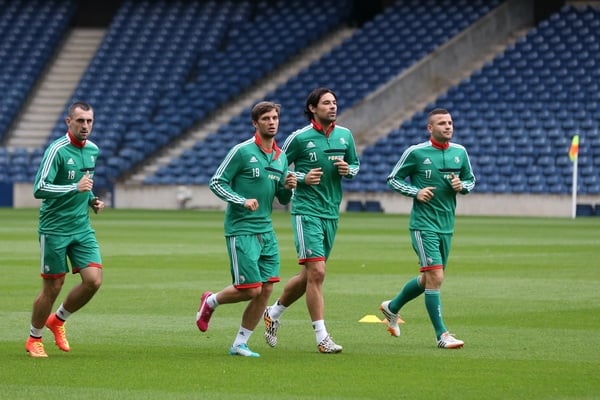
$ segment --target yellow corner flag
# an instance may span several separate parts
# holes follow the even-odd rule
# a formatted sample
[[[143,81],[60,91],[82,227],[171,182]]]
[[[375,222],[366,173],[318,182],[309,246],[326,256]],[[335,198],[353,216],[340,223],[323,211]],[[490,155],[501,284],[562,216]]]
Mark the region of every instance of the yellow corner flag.
[[[574,135],[572,139],[571,148],[570,146],[569,153],[569,157],[572,162],[575,162],[578,156],[579,146],[579,135]]]

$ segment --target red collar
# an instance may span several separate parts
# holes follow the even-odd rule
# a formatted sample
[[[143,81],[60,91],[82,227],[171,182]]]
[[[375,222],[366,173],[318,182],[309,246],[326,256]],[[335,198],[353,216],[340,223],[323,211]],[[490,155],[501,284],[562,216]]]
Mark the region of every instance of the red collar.
[[[277,146],[277,144],[275,140],[273,140],[273,144],[271,149],[269,150],[265,149],[262,144],[262,140],[259,134],[256,132],[254,136],[256,145],[264,152],[268,154],[271,154],[274,150],[275,154],[273,160],[277,160],[281,153],[281,149]]]
[[[75,146],[75,147],[82,148],[85,146],[86,142],[86,140],[80,141],[76,138],[74,137],[70,131],[69,132],[68,130],[67,135],[71,144]]]
[[[314,129],[320,132],[324,133],[325,136],[328,137],[335,126],[335,122],[332,122],[330,126],[327,130],[328,131],[324,131],[322,126],[315,120],[313,119],[311,122]]]
[[[433,148],[434,147],[441,150],[446,150],[449,146],[449,142],[443,143],[436,142],[433,138],[430,138]]]

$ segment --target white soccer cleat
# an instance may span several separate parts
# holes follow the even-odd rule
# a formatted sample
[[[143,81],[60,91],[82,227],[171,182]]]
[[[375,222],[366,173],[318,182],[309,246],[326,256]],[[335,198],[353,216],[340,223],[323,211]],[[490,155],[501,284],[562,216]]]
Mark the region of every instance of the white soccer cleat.
[[[280,323],[280,321],[270,317],[269,312],[271,307],[267,307],[264,312],[263,317],[265,328],[264,336],[267,343],[270,347],[274,347],[277,345],[278,339],[277,335]]]
[[[321,353],[338,353],[342,352],[343,348],[342,346],[335,343],[329,334],[326,338],[321,341],[318,345],[318,351]]]
[[[463,347],[464,345],[464,341],[458,339],[448,332],[446,332],[441,335],[439,340],[437,340],[437,345],[439,348],[452,349],[458,349]]]
[[[384,301],[379,308],[384,315],[387,321],[387,330],[392,336],[396,337],[400,337],[400,328],[398,324],[399,319],[399,315],[390,311],[389,306],[390,301]]]

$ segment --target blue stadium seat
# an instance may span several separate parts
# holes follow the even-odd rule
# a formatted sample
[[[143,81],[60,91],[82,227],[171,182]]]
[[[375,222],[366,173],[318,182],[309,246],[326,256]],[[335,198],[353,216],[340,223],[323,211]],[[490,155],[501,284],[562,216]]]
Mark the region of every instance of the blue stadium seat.
[[[591,216],[595,215],[594,205],[590,204],[576,204],[576,216]]]
[[[372,212],[382,212],[384,211],[380,202],[376,200],[369,200],[365,201],[365,211]]]
[[[349,200],[346,207],[346,211],[354,212],[358,212],[365,211],[365,206],[363,202],[359,200]]]

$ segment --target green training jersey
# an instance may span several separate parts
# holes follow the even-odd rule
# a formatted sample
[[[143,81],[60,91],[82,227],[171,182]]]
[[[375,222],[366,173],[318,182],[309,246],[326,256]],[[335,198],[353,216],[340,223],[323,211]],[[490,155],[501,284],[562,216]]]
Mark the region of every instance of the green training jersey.
[[[33,194],[35,198],[43,200],[40,208],[38,232],[41,234],[70,235],[94,230],[91,227],[88,208],[95,196],[91,191],[79,192],[77,186],[80,179],[88,172],[93,176],[99,149],[96,144],[88,140],[81,144],[73,140],[68,132],[50,144],[44,154],[37,172],[33,188]]]
[[[454,226],[457,192],[453,190],[450,183],[453,175],[459,177],[462,182],[463,188],[459,193],[466,194],[473,190],[475,184],[475,180],[466,149],[460,145],[451,143],[445,148],[429,141],[409,147],[404,152],[387,179],[390,188],[406,196],[414,198],[410,218],[409,229],[433,231],[439,233],[453,233]],[[428,202],[421,202],[416,199],[418,191],[426,187],[435,187],[433,198]]]
[[[328,219],[339,219],[339,209],[343,194],[342,179],[334,163],[338,160],[345,160],[349,165],[349,173],[347,178],[352,179],[359,172],[359,161],[352,132],[347,128],[336,125],[326,134],[314,123],[294,132],[287,138],[282,147],[288,158],[289,164],[293,163],[298,182],[292,202],[292,214],[310,215]],[[318,185],[308,185],[303,182],[307,171],[318,167],[322,168],[323,175]]]
[[[286,155],[274,144],[272,153],[266,153],[262,151],[257,142],[257,135],[233,147],[222,162],[209,182],[209,188],[220,198],[228,203],[225,215],[225,236],[265,233],[273,230],[271,217],[273,201],[276,197],[281,204],[288,204],[292,196],[292,190],[285,189],[284,185],[286,176],[288,172],[288,165]],[[259,206],[257,210],[251,211],[245,208],[244,204],[247,199],[257,199]]]

